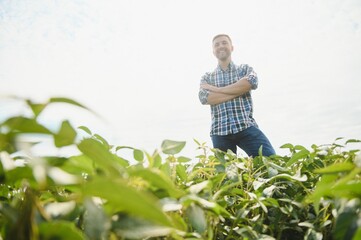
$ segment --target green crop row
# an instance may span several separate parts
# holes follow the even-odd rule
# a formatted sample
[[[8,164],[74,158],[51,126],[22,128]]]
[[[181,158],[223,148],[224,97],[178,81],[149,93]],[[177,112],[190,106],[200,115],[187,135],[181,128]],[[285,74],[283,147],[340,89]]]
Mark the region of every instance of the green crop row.
[[[85,126],[74,127],[69,120],[64,120],[56,131],[49,129],[37,120],[43,110],[53,103],[71,104],[82,108],[86,108],[73,100],[65,98],[53,98],[45,103],[34,103],[27,99],[22,99],[31,113],[10,117],[0,123],[0,239],[138,239],[293,239],[335,239],[361,239],[361,158],[358,150],[350,150],[350,146],[358,146],[361,141],[337,139],[334,143],[320,146],[312,145],[311,150],[299,145],[286,144],[280,147],[290,150],[288,155],[282,156],[247,158],[238,156],[231,152],[221,152],[195,140],[198,146],[197,156],[191,158],[180,155],[186,142],[166,140],[152,154],[129,146],[115,146]],[[32,148],[45,141],[49,142],[56,149],[75,147],[76,155],[62,156],[56,153],[50,155],[35,153]],[[122,151],[131,151],[133,156],[130,160],[122,157]]]

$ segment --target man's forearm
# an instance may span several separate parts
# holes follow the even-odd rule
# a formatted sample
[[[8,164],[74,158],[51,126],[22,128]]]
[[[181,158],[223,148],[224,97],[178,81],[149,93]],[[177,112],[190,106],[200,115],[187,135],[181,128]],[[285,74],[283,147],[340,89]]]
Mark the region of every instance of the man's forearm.
[[[248,92],[252,89],[252,86],[246,77],[243,78],[239,80],[235,83],[222,87],[218,87],[208,84],[205,83],[201,84],[201,88],[205,89],[211,92],[232,95],[240,96]]]
[[[221,103],[226,102],[235,98],[239,96],[237,95],[231,94],[227,94],[216,92],[209,92],[209,94],[207,100],[207,104],[212,105],[216,105]]]
[[[217,87],[209,84],[203,83],[205,84],[201,84],[201,88],[202,88],[209,91],[209,94],[207,98],[207,104],[212,105],[214,105],[222,103],[231,100],[244,94],[250,91],[252,87],[250,83],[247,78],[246,76],[235,83],[222,87]]]
[[[236,82],[236,83],[226,86],[217,88],[216,92],[222,93],[224,94],[235,95],[239,96],[244,94],[250,91],[251,89],[251,85],[248,80],[247,77],[244,77]]]

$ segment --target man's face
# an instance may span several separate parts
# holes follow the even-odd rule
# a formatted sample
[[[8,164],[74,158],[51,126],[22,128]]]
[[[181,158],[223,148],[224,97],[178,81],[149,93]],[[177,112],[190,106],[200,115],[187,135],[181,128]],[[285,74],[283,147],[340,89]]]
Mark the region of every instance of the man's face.
[[[213,53],[218,60],[222,61],[226,60],[230,57],[233,50],[233,47],[230,41],[227,37],[223,36],[220,36],[213,41]]]

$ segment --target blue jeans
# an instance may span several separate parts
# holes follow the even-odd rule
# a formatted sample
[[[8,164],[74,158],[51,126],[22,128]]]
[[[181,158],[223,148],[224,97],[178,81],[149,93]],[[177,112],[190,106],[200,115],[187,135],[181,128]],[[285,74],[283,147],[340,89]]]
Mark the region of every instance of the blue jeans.
[[[267,156],[274,155],[275,151],[272,146],[269,140],[259,128],[252,126],[242,131],[235,134],[232,134],[223,136],[219,135],[213,135],[211,136],[213,144],[213,147],[223,151],[230,150],[236,154],[237,146],[246,152],[248,156],[254,157],[259,156],[259,149],[262,145],[262,155]]]

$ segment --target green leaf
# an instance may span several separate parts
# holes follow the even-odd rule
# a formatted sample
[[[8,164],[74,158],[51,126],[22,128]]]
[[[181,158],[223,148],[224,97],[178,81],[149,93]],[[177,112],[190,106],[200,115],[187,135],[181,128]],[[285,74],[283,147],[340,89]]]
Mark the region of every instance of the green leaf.
[[[193,185],[189,187],[189,192],[194,194],[198,194],[199,193],[203,190],[209,188],[211,188],[212,184],[212,182],[208,180],[206,181],[204,181]]]
[[[159,169],[164,173],[169,176],[171,176],[172,172],[172,171],[169,161],[164,162],[166,163],[160,165]]]
[[[308,156],[309,152],[307,149],[303,149],[299,151],[292,155],[291,159],[286,163],[287,168],[288,167],[290,166],[299,160],[304,158]]]
[[[336,175],[330,174],[326,174],[321,177],[321,178],[317,183],[314,191],[307,199],[308,202],[313,203],[315,209],[317,214],[319,211],[319,207],[320,199],[323,197],[330,195],[331,190],[330,186],[335,182],[338,176]]]
[[[129,146],[117,146],[115,150],[116,151],[120,150],[121,149],[130,149],[134,150],[134,148]]]
[[[90,139],[85,139],[81,141],[78,145],[79,150],[94,161],[97,165],[102,167],[106,170],[111,174],[118,175],[120,170],[121,166],[125,167],[124,166],[119,164],[117,164],[121,162],[118,156],[110,152],[109,151],[106,146],[105,146],[97,140],[89,138]],[[124,165],[126,165],[125,161]]]
[[[104,212],[104,210],[95,204],[90,198],[86,198],[84,202],[84,205],[86,210],[84,216],[84,230],[85,234],[90,238],[88,239],[106,239],[108,235],[110,228],[111,224],[109,219]]]
[[[156,167],[160,167],[162,163],[162,158],[158,152],[155,152],[152,157],[154,162],[153,161],[153,166]]]
[[[75,240],[82,240],[86,237],[82,234],[81,230],[76,227],[73,222],[59,221],[53,221],[51,222],[44,222],[39,225],[39,231],[40,239],[45,240],[51,240],[55,239],[62,240],[66,240],[70,239]]]
[[[44,110],[47,105],[48,104],[38,104],[34,103],[30,100],[26,100],[26,103],[29,105],[33,112],[35,116],[35,118],[39,116],[38,115]]]
[[[294,147],[292,144],[289,143],[285,144],[279,147],[282,148],[286,148],[293,149]]]
[[[76,137],[76,132],[68,120],[64,120],[66,121],[63,121],[60,129],[58,133],[56,134],[54,134],[54,143],[56,147],[61,147],[70,145],[75,143],[74,142]]]
[[[182,141],[164,140],[162,143],[161,147],[162,151],[164,154],[168,154],[173,155],[179,153],[184,147],[186,143],[187,142]]]
[[[348,171],[353,170],[355,167],[355,165],[349,162],[342,162],[344,163],[339,163],[333,164],[324,168],[318,169],[315,170],[315,173],[324,173],[322,174],[336,173]]]
[[[92,133],[88,127],[84,126],[81,126],[77,128],[80,129],[87,133],[87,134],[92,135]]]
[[[306,222],[302,222],[298,223],[298,226],[310,228],[312,228],[313,230],[314,226],[312,223],[305,221]]]
[[[94,138],[98,140],[109,149],[111,148],[111,147],[105,138],[104,138],[98,134],[94,134]]]
[[[219,173],[225,173],[226,171],[225,165],[221,164],[217,164],[219,165],[215,165],[216,172]]]
[[[13,138],[10,136],[13,134],[2,134],[0,131],[0,152],[3,151],[8,151],[6,152],[11,153],[15,150],[13,144],[11,144]],[[1,126],[0,124],[0,128],[1,130]]]
[[[186,212],[190,223],[192,227],[193,227],[195,231],[201,234],[203,234],[207,228],[207,223],[204,211],[203,210],[203,209],[198,206],[194,204],[193,204],[188,207]]]
[[[35,181],[33,174],[33,170],[28,166],[24,166],[26,167],[18,167],[11,170],[8,170],[5,174],[5,182],[12,185],[17,183],[25,179],[33,181]]]
[[[69,159],[65,157],[49,156],[42,156],[42,157],[45,161],[46,159],[47,165],[52,166],[60,166],[64,164],[64,163]]]
[[[148,169],[140,168],[138,169],[131,169],[127,172],[132,176],[137,176],[142,178],[148,182],[152,185],[160,189],[163,189],[167,191],[170,195],[171,196],[177,198],[183,195],[184,193],[180,190],[178,190],[169,177],[162,172],[161,170],[157,169]]]
[[[156,237],[166,236],[170,234],[174,231],[172,228],[157,225],[151,222],[122,213],[118,214],[116,220],[112,222],[112,231],[116,233],[117,236],[122,237],[116,239],[159,239]]]
[[[269,161],[267,164],[268,165],[273,168],[279,171],[288,172],[289,172],[289,169],[282,167]]]
[[[188,176],[186,170],[185,166],[178,164],[176,167],[176,171],[179,178],[184,182],[186,182]]]
[[[45,127],[37,122],[36,120],[28,118],[22,117],[14,117],[9,119],[4,123],[4,124],[8,126],[11,130],[19,131],[21,133],[36,133],[47,134],[51,134],[51,131],[49,130]]]
[[[158,223],[165,226],[172,226],[172,225],[167,217],[161,209],[157,199],[151,195],[147,194],[148,193],[138,191],[134,188],[128,186],[126,182],[120,179],[115,179],[97,178],[90,182],[85,184],[83,190],[85,195],[92,196],[97,196],[101,198],[106,200],[108,204],[112,206],[116,209],[121,209],[124,211],[152,222]]]
[[[134,159],[137,161],[142,162],[144,159],[144,155],[143,151],[142,151],[138,149],[134,149],[133,154]]]
[[[339,186],[340,185],[346,185],[352,182],[354,182],[354,180],[358,178],[359,177],[357,177],[360,172],[361,172],[361,168],[354,168],[353,170],[346,175],[339,179],[335,185],[335,187]]]
[[[68,159],[61,167],[63,170],[69,173],[77,175],[80,175],[84,173],[90,174],[94,173],[94,165],[92,159],[85,155],[79,155],[77,156],[73,156]]]
[[[352,239],[353,236],[356,230],[357,222],[359,217],[356,208],[352,210],[354,211],[349,211],[343,212],[337,217],[335,226],[333,230],[333,235],[334,239]]]
[[[361,140],[355,139],[350,139],[346,141],[346,144],[353,143],[357,143],[361,142]]]
[[[277,187],[273,185],[270,186],[266,188],[262,191],[262,194],[267,197],[271,197],[276,189],[277,189]]]
[[[231,214],[224,208],[217,203],[215,202],[209,201],[198,196],[193,194],[191,194],[183,197],[181,200],[182,201],[184,206],[191,205],[189,204],[196,203],[203,208],[211,211],[218,215],[226,216],[227,217],[231,217]]]
[[[262,201],[266,204],[265,205],[274,207],[279,208],[279,204],[277,200],[278,199],[272,198],[267,198],[264,200]]]
[[[256,194],[252,192],[247,192],[247,193],[253,201],[254,199],[266,214],[267,212],[268,214],[268,210],[267,208],[262,202]]]
[[[234,195],[238,196],[245,197],[245,193],[243,189],[237,188],[232,188],[230,192],[230,195]]]
[[[295,145],[294,148],[296,150],[307,150],[304,146],[300,145]]]
[[[191,161],[191,159],[186,157],[181,156],[177,158],[177,161],[181,163],[183,163]]]
[[[361,182],[356,183],[342,184],[333,187],[332,190],[332,195],[339,198],[345,197],[347,198],[351,198],[355,196],[361,197]]]
[[[361,227],[359,227],[353,237],[352,240],[357,240],[361,239]]]
[[[11,223],[10,227],[11,226],[15,225],[18,218],[19,213],[19,209],[16,208],[11,206],[10,204],[6,202],[2,202],[0,206],[0,212],[2,216],[2,218],[6,219],[7,222]]]
[[[147,159],[149,163],[149,168],[159,168],[161,166],[162,160],[160,156],[158,151],[153,151],[155,152],[151,155],[147,152],[145,152]]]
[[[194,139],[193,140],[199,147],[201,144],[198,140]]]
[[[311,240],[322,240],[323,238],[323,234],[320,232],[315,231],[313,228],[308,228],[308,229],[305,235],[304,239]]]
[[[83,108],[87,110],[92,111],[85,106],[76,101],[69,98],[61,97],[54,97],[49,99],[49,103],[65,103],[73,105],[79,107]]]
[[[217,149],[214,149],[214,153],[215,157],[219,160],[221,164],[226,164],[226,162],[224,152],[221,151]]]

